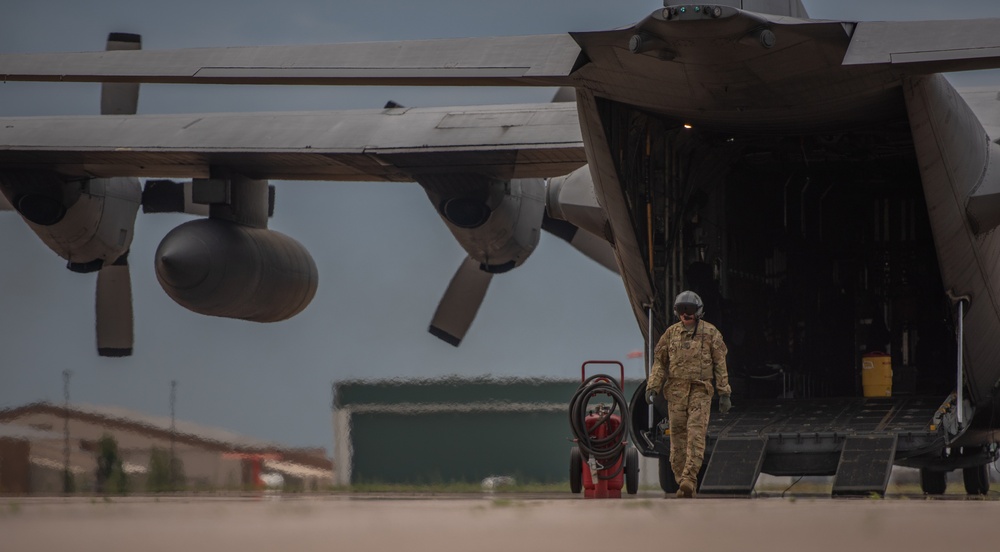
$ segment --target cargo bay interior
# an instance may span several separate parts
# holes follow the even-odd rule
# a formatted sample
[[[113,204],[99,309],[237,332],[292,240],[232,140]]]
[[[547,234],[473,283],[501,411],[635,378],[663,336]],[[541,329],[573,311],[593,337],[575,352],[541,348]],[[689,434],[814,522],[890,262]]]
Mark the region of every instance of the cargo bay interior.
[[[861,362],[865,353],[882,352],[891,356],[893,394],[946,395],[954,389],[955,344],[951,308],[943,291],[909,127],[905,119],[847,133],[787,135],[737,134],[689,127],[622,104],[600,102],[603,119],[620,180],[630,206],[635,233],[652,266],[657,299],[654,326],[660,332],[671,323],[671,299],[682,289],[694,289],[705,301],[705,319],[720,327],[729,347],[729,370],[734,393],[745,398],[862,397]]]
[[[655,291],[653,332],[660,333],[672,322],[672,299],[683,289],[694,289],[705,302],[705,319],[719,327],[729,348],[728,367],[736,407],[730,415],[714,415],[708,429],[706,457],[699,479],[699,493],[750,494],[759,475],[834,475],[833,495],[884,494],[892,465],[920,468],[922,489],[929,494],[945,493],[947,472],[961,467],[968,494],[984,494],[989,489],[988,464],[998,456],[994,448],[960,447],[949,458],[947,445],[954,428],[957,347],[954,309],[944,291],[910,127],[903,113],[877,126],[837,132],[785,133],[731,132],[688,125],[615,102],[599,101],[599,106],[611,153]],[[669,432],[662,409],[650,426],[646,409],[631,406],[636,444],[648,426],[645,454],[660,457],[660,485],[669,494],[677,486],[668,468]],[[872,375],[878,375],[885,384],[872,385]]]

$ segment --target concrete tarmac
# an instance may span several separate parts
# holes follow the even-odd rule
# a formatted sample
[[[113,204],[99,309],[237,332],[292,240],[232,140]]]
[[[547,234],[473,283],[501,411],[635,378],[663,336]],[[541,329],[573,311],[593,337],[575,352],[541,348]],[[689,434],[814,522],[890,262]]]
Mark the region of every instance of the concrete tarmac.
[[[218,498],[205,497],[51,498],[0,498],[0,551],[15,552],[71,550],[75,552],[142,551],[389,551],[545,551],[664,550],[742,552],[752,551],[985,550],[995,547],[1000,500],[973,500],[782,498],[679,500],[652,491],[619,500],[587,500],[571,495],[485,495],[479,496],[371,495],[273,496]]]

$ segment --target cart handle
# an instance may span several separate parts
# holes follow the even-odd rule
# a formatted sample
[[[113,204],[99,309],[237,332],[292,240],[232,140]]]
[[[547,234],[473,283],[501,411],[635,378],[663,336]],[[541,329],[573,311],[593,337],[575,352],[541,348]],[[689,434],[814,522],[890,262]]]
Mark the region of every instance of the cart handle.
[[[603,360],[587,360],[581,366],[581,381],[586,381],[586,367],[589,365],[618,365],[620,372],[619,386],[624,392],[624,367],[621,361]]]

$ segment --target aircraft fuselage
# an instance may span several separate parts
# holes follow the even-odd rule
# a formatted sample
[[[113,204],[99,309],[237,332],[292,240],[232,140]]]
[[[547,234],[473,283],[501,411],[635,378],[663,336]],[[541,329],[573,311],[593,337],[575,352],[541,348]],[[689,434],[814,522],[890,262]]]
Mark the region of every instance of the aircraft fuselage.
[[[575,35],[590,62],[579,70],[578,104],[585,146],[597,193],[609,217],[625,284],[638,324],[655,341],[670,322],[670,301],[682,289],[695,289],[706,299],[706,318],[721,327],[730,344],[734,392],[750,398],[860,396],[861,355],[877,351],[892,355],[896,392],[941,396],[957,391],[967,400],[962,432],[970,426],[990,433],[995,389],[1000,380],[1000,307],[993,290],[1000,274],[1000,247],[990,230],[997,224],[993,190],[1000,190],[999,148],[986,134],[1000,110],[989,106],[978,116],[942,76],[911,76],[885,65],[843,65],[854,28],[848,24],[763,17],[726,8],[723,16],[685,20],[667,19],[660,10],[630,30]],[[963,386],[957,385],[957,303],[963,302]],[[964,434],[969,442],[993,441],[993,436],[974,431]]]

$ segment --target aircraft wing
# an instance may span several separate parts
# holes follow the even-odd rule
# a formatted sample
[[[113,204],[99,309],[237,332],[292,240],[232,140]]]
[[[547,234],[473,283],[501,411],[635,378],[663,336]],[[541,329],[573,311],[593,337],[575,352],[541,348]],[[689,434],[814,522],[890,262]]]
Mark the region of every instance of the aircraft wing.
[[[0,54],[0,76],[9,81],[56,81],[238,84],[390,85],[562,86],[570,83],[568,77],[578,62],[581,50],[568,33],[517,37],[473,38],[363,43],[210,48],[62,53]]]
[[[1000,19],[981,19],[977,20],[890,22],[861,22],[856,25],[844,61],[844,65],[890,64],[912,73],[928,73],[1000,68]]]
[[[208,177],[211,167],[225,167],[251,178],[350,181],[413,181],[420,173],[479,173],[505,179],[564,175],[586,163],[575,104],[546,103],[521,105],[272,113],[119,116],[25,117],[0,119],[0,167],[7,169],[53,168],[64,174],[97,177],[125,176]]]
[[[0,77],[8,81],[126,82],[163,83],[321,85],[570,86],[579,83],[570,75],[590,61],[580,45],[593,47],[596,40],[610,40],[617,49],[626,50],[630,38],[638,31],[646,31],[651,17],[632,28],[588,33],[310,45],[293,45],[63,53],[0,54]],[[771,27],[782,41],[802,42],[802,38],[830,39],[827,27],[838,26],[840,39],[850,38],[843,65],[893,65],[914,73],[1000,68],[1000,19],[898,22],[846,22],[805,20],[740,12],[741,16],[718,28],[723,40],[735,40],[751,29]],[[664,27],[665,37],[675,49],[684,50],[687,28]],[[677,63],[685,64],[685,56],[678,56]]]

